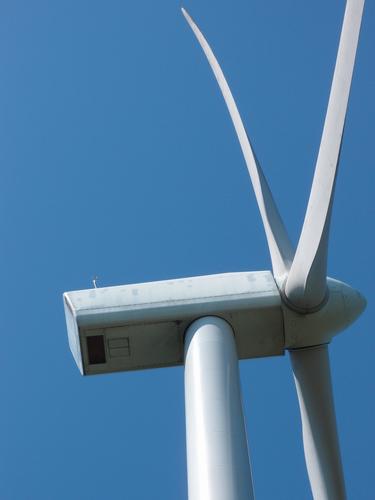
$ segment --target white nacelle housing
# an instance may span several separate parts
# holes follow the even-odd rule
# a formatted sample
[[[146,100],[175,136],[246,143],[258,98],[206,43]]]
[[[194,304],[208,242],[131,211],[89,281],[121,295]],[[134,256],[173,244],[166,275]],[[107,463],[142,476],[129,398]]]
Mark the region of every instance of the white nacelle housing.
[[[192,321],[202,316],[217,315],[229,322],[234,330],[239,358],[283,355],[285,345],[280,294],[270,271],[230,273],[172,280],[68,292],[64,293],[64,302],[70,348],[82,374],[90,374],[168,366],[183,364],[183,342],[185,331]]]

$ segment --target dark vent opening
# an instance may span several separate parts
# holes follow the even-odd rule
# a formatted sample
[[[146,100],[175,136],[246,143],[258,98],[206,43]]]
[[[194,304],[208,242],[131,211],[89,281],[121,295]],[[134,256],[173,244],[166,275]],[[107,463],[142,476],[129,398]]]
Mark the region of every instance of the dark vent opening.
[[[89,364],[99,364],[106,363],[105,347],[104,342],[104,335],[98,335],[96,336],[90,336],[86,338],[88,351]]]

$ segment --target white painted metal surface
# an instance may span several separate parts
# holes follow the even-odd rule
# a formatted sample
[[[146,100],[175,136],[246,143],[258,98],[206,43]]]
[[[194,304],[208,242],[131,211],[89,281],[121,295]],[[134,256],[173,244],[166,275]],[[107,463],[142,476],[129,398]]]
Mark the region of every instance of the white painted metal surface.
[[[197,318],[208,315],[220,316],[230,323],[235,332],[239,359],[283,355],[285,349],[311,346],[329,342],[333,336],[353,322],[364,309],[366,302],[360,294],[344,283],[328,278],[329,298],[324,307],[315,313],[304,315],[297,313],[283,304],[275,282],[270,272],[232,273],[147,283],[69,292],[64,295],[65,309],[70,349],[82,374],[92,374],[171,366],[183,364],[183,337],[189,325]],[[95,340],[100,343],[90,347]],[[97,355],[92,358],[91,349]]]
[[[315,499],[344,499],[337,438],[334,437],[335,427],[330,381],[328,356],[322,348],[314,350],[314,346],[329,342],[333,336],[354,321],[365,308],[366,302],[360,294],[343,283],[327,278],[327,266],[329,231],[335,183],[346,113],[363,10],[364,0],[347,0],[335,70],[315,173],[303,227],[295,255],[290,244],[285,227],[253,150],[226,79],[211,49],[199,28],[187,13],[183,10],[184,15],[198,40],[209,62],[223,95],[233,122],[248,168],[267,238],[274,276],[283,297],[282,309],[284,316],[285,348],[311,347],[306,351],[293,351],[291,355],[300,404],[306,456],[310,480]]]
[[[301,411],[306,462],[315,500],[343,500],[345,495],[336,430],[327,348],[317,345],[329,342],[334,335],[353,322],[365,308],[366,300],[347,284],[326,277],[329,229],[337,167],[362,15],[364,0],[347,0],[346,8],[336,65],[318,159],[303,228],[295,255],[273,197],[252,147],[226,79],[212,51],[202,33],[184,9],[184,15],[207,57],[226,102],[245,158],[263,222],[272,262],[273,272],[233,273],[64,293],[64,300],[70,348],[82,373],[88,374],[176,365],[185,363],[186,409],[189,488],[189,500],[250,500],[253,496],[238,376],[238,359],[283,354],[285,348],[292,349],[291,357]],[[183,340],[186,332],[185,352]]]
[[[285,294],[293,305],[301,310],[310,311],[318,307],[323,303],[326,293],[326,284],[329,230],[335,183],[351,83],[363,11],[364,0],[347,0],[336,63],[320,147],[315,170],[313,182],[304,222],[294,259],[285,286]]]
[[[237,347],[241,358],[277,355],[282,355],[284,351],[283,317],[281,307],[281,298],[271,273],[267,271],[255,272],[231,273],[146,283],[68,292],[64,296],[69,342],[75,360],[82,373],[90,374],[168,366],[183,364],[183,337],[189,324],[197,318],[207,315],[218,315],[229,321],[236,332]],[[97,356],[90,360],[90,342],[93,336],[102,344],[96,347],[102,350],[102,356]],[[112,348],[115,341],[122,342],[121,350]]]
[[[212,50],[207,41],[198,27],[183,7],[182,12],[194,33],[206,56],[220,88],[229,112],[242,150],[251,180],[258,205],[267,239],[273,270],[275,277],[281,277],[286,274],[289,269],[293,259],[294,251],[289,239],[286,229],[280,215],[272,194],[262,170],[256,158],[255,154],[229,86],[218,62]]]
[[[228,323],[218,317],[205,317],[194,322],[187,331],[185,342],[185,398],[189,500],[250,500],[254,499],[245,427],[242,409],[237,353],[232,329]]]
[[[328,352],[327,345],[317,347],[290,351],[293,371],[300,407],[305,458],[311,487],[314,500],[345,500],[346,496],[336,425]]]
[[[318,345],[330,342],[334,336],[345,329],[357,319],[366,307],[366,300],[359,292],[343,282],[327,277],[328,299],[324,306],[316,312],[308,314],[301,314],[291,309],[284,303],[282,304],[284,319],[285,343],[285,349],[293,349]]]
[[[228,273],[135,284],[68,292],[64,294],[74,312],[79,326],[96,327],[100,324],[115,325],[124,322],[168,320],[175,318],[180,319],[185,315],[204,315],[221,311],[229,311],[235,309],[254,309],[280,305],[279,293],[272,275],[268,270],[257,272],[248,272]]]

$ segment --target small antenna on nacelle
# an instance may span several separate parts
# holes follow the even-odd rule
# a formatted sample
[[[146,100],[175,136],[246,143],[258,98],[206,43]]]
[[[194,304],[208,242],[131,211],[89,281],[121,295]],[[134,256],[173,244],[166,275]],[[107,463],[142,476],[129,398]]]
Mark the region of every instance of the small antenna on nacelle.
[[[95,289],[98,288],[97,284],[98,276],[94,276],[93,280],[92,281],[93,285]]]

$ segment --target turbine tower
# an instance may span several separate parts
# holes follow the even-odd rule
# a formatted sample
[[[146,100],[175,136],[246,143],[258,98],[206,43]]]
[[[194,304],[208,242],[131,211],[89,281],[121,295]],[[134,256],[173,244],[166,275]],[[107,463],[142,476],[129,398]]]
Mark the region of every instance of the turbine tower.
[[[80,370],[83,375],[178,365],[185,365],[185,398],[189,500],[252,500],[254,496],[239,382],[238,360],[266,356],[277,356],[289,351],[299,401],[305,457],[312,493],[315,500],[344,500],[345,488],[337,433],[329,363],[328,346],[333,337],[353,322],[364,310],[366,302],[360,293],[344,283],[327,277],[328,239],[336,176],[363,9],[364,0],[347,0],[335,69],[317,162],[305,217],[297,248],[293,248],[265,177],[257,160],[226,79],[207,41],[188,13],[181,9],[206,56],[221,90],[236,131],[254,190],[267,239],[273,271],[229,273],[131,285],[67,292],[63,295],[70,348]]]

